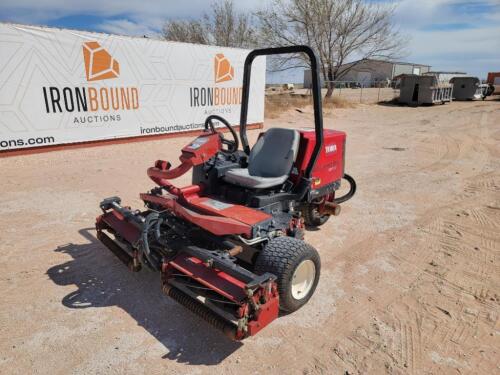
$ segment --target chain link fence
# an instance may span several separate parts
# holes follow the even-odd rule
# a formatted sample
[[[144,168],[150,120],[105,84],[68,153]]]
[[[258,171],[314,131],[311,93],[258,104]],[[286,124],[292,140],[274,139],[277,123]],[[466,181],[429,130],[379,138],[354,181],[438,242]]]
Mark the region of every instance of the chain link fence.
[[[389,102],[399,97],[399,87],[394,86],[390,80],[385,80],[383,81],[326,81],[332,83],[333,88],[333,92],[332,96],[341,98],[354,103],[372,104],[382,102]],[[323,82],[322,92],[323,96],[326,95],[327,89],[327,83]],[[300,89],[296,91],[304,90],[304,94],[311,94],[311,89]]]

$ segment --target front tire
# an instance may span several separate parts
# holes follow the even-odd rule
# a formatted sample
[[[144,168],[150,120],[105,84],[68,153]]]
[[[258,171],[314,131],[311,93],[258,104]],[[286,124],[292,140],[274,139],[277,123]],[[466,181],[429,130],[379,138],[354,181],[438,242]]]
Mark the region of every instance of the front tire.
[[[256,260],[255,271],[258,275],[267,272],[274,274],[277,278],[278,289],[280,298],[280,309],[287,312],[292,312],[297,310],[308,302],[314,293],[319,280],[321,264],[319,254],[312,246],[301,240],[289,237],[277,237],[270,241],[261,252]]]

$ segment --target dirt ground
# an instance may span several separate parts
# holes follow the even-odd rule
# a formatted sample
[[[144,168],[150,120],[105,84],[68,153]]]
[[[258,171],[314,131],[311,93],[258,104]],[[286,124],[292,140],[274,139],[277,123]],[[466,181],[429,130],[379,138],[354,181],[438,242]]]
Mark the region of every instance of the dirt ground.
[[[241,343],[230,342],[210,326],[161,294],[159,276],[150,272],[130,273],[113,255],[95,240],[93,226],[101,198],[119,194],[125,202],[140,209],[139,193],[153,186],[144,172],[157,158],[177,160],[179,150],[191,137],[56,152],[0,159],[0,292],[0,374],[100,374],[109,373],[160,374],[411,374],[500,373],[500,102],[488,100],[415,108],[381,105],[365,105],[336,111],[325,119],[325,126],[348,132],[346,171],[358,180],[358,194],[343,206],[342,213],[317,231],[306,233],[306,239],[321,252],[323,270],[318,288],[310,303],[298,311],[275,321],[259,334]],[[311,123],[311,114],[292,111],[266,122],[266,126],[302,127]],[[256,139],[257,131],[251,131],[251,141]]]

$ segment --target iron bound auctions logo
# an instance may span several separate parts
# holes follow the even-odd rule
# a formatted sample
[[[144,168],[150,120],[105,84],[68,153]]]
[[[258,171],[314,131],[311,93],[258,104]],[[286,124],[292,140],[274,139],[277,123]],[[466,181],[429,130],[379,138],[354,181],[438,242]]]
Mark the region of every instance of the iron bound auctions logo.
[[[82,124],[101,123],[121,120],[120,111],[139,109],[139,90],[135,87],[121,87],[102,85],[95,87],[91,85],[92,82],[118,78],[120,74],[120,64],[111,54],[96,41],[83,42],[82,49],[86,81],[90,83],[85,86],[74,86],[60,87],[52,86],[42,87],[46,113],[84,112],[88,115],[73,117],[73,124]]]
[[[214,87],[190,87],[190,107],[201,107],[224,106],[241,104],[242,91],[242,87]],[[234,79],[235,71],[228,58],[221,53],[217,53],[213,59],[214,79],[215,84],[231,81]]]

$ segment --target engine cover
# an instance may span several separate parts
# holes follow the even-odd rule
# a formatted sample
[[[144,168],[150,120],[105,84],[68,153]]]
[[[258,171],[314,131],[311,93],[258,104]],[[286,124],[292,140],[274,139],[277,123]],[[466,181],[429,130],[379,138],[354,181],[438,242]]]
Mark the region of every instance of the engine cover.
[[[341,179],[344,173],[344,162],[346,133],[339,131],[327,129],[323,131],[324,137],[324,143],[312,173],[312,184],[311,188],[316,190],[327,186]],[[294,166],[292,170],[291,177],[294,181],[298,181],[304,174],[313,152],[316,142],[316,138],[314,128],[309,129],[300,129],[300,141],[298,154]]]

